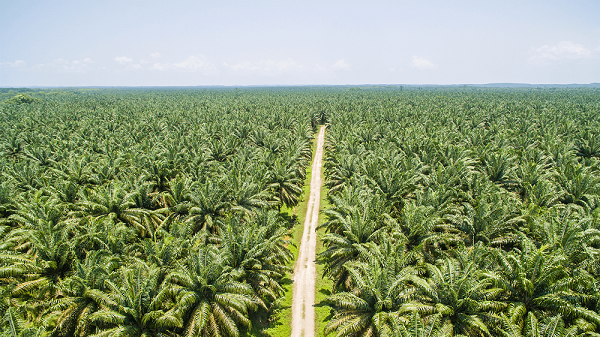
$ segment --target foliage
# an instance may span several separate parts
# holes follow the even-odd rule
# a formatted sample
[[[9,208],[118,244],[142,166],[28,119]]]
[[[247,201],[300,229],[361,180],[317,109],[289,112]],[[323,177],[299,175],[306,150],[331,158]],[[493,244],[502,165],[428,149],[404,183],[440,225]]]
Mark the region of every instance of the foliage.
[[[432,88],[428,90],[375,90],[349,94],[353,99],[340,100],[330,111],[325,163],[330,209],[323,211],[327,219],[323,226],[328,232],[322,239],[326,249],[319,258],[334,285],[328,303],[332,309],[332,318],[324,333],[363,336],[419,336],[428,335],[457,336],[538,336],[595,335],[600,333],[598,279],[599,188],[600,168],[597,155],[600,120],[597,90],[505,90]],[[381,266],[369,262],[358,252],[366,247],[375,252],[390,239],[399,245],[408,274],[400,272],[390,278],[400,283],[396,292],[386,293],[381,287],[391,282],[380,280],[365,286],[366,280],[379,275]],[[385,325],[373,318],[379,317],[369,299],[386,294]]]
[[[298,205],[311,155],[311,141],[319,123],[328,123],[324,167],[330,208],[324,211],[324,250],[318,259],[334,287],[326,302],[332,314],[325,332],[342,336],[497,336],[546,336],[597,335],[600,331],[598,280],[600,276],[600,116],[599,93],[596,89],[371,88],[357,91],[340,88],[157,89],[112,89],[2,90],[2,100],[26,101],[30,104],[0,104],[0,333],[11,336],[193,335],[234,336],[247,334],[257,317],[268,317],[278,306],[290,256],[288,237],[292,219],[278,211]]]

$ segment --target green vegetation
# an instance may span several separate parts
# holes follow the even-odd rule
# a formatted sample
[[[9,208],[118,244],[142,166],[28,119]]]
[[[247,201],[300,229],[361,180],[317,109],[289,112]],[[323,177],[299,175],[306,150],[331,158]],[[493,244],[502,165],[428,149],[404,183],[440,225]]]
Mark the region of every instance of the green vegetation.
[[[295,99],[287,95],[273,96],[271,92],[206,91],[107,90],[86,92],[64,91],[44,100],[0,107],[0,121],[2,136],[0,167],[0,234],[2,238],[0,255],[1,331],[10,336],[37,334],[55,336],[121,335],[126,336],[213,335],[233,336],[258,333],[252,327],[267,327],[289,283],[293,252],[289,240],[290,230],[297,220],[286,211],[298,203],[312,155],[311,141],[318,116],[308,109],[301,113],[289,108]]]
[[[320,254],[326,276],[334,280],[329,297],[325,300],[335,312],[325,328],[325,333],[340,336],[550,336],[598,335],[600,331],[600,300],[598,288],[600,258],[600,103],[600,90],[475,90],[465,91],[440,89],[417,92],[363,92],[339,103],[328,116],[330,123],[325,166],[331,207],[324,211],[328,219],[321,227],[328,232],[322,239],[326,250]]]
[[[325,165],[316,300],[317,336],[591,336],[600,334],[600,92],[596,89],[476,89],[366,87],[356,90],[339,88],[215,89],[128,89],[0,90],[2,102],[24,94],[34,99],[27,104],[0,104],[0,336],[245,336],[289,336],[292,287],[290,276],[306,207],[304,197],[312,155],[311,142],[318,125],[327,123]]]
[[[20,93],[22,94],[18,94],[11,98],[5,101],[4,102],[4,103],[9,104],[29,104],[33,103],[37,101],[38,100],[26,94]]]

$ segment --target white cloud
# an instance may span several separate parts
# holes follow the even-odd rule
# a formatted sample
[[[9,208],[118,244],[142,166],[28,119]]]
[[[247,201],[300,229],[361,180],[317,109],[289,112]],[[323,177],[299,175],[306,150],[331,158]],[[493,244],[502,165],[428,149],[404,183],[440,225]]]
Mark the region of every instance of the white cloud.
[[[317,63],[316,65],[315,63],[314,69],[319,72],[323,72],[327,71],[327,67],[326,67],[322,65]]]
[[[425,58],[414,55],[412,59],[412,66],[416,68],[423,69],[432,69],[437,67],[433,64],[433,63],[426,59]]]
[[[159,53],[152,53],[149,55],[153,58],[158,58],[162,55]]]
[[[120,57],[115,57],[114,60],[116,62],[120,65],[125,66],[116,72],[118,72],[135,70],[139,70],[142,69],[142,65],[139,63],[133,63],[134,60],[132,58],[124,56],[118,56]],[[143,59],[141,62],[144,63]]]
[[[205,57],[201,55],[197,56],[189,56],[186,60],[172,64],[175,69],[191,71],[195,72],[198,71],[204,72],[204,73],[217,71],[217,68],[213,65],[206,61]]]
[[[125,56],[121,56],[119,57],[115,57],[114,60],[118,63],[123,65],[124,64],[132,63],[133,59]]]
[[[26,65],[26,62],[22,60],[17,60],[14,62],[0,62],[0,66],[21,67],[22,67]]]
[[[346,60],[340,59],[342,60],[338,60],[333,66],[334,69],[349,69],[350,67],[350,65],[349,64],[344,61]]]
[[[91,69],[90,65],[94,63],[93,59],[87,58],[82,59],[84,60],[67,60],[60,58],[48,63],[42,64],[38,64],[31,68],[36,69],[52,69],[60,71],[73,72],[83,72]]]
[[[26,65],[25,61],[21,60],[18,60],[12,63],[9,63],[11,67],[21,67]]]
[[[306,67],[304,65],[300,64],[293,60],[293,59],[290,58],[286,60],[276,61],[272,61],[270,60],[265,63],[267,67],[268,70],[273,69],[275,69],[280,72],[292,70],[302,70]]]
[[[260,70],[258,66],[252,64],[252,63],[248,61],[244,61],[239,63],[231,65],[227,63],[224,63],[223,66],[235,71],[255,71]]]
[[[167,63],[153,63],[151,67],[148,69],[153,70],[164,71],[168,69],[171,66]]]
[[[531,60],[536,61],[548,62],[562,60],[578,60],[590,58],[592,56],[592,52],[581,44],[570,42],[572,41],[562,41],[553,46],[546,45],[536,48],[532,48],[533,56],[532,54]]]
[[[237,71],[256,72],[268,74],[277,73],[292,72],[305,71],[309,69],[302,64],[301,64],[290,58],[283,60],[264,60],[256,63],[245,61],[239,63],[233,64],[224,63],[223,66],[232,70]]]

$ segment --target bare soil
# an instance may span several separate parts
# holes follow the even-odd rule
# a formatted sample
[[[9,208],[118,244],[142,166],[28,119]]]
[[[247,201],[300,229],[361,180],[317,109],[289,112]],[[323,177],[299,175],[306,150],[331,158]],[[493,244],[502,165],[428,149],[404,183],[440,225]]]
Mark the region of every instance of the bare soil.
[[[318,220],[320,204],[321,178],[321,172],[323,153],[325,126],[322,126],[317,137],[317,148],[312,167],[310,190],[302,238],[294,274],[292,309],[292,322],[291,337],[315,337],[315,312],[314,308],[315,296],[316,264],[315,266],[316,250],[316,228],[318,225]]]

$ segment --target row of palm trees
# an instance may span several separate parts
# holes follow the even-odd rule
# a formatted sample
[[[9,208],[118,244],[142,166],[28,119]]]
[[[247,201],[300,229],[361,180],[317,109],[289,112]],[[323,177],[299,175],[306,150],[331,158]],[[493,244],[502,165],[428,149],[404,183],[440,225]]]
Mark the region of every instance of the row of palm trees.
[[[306,172],[312,153],[310,143],[313,133],[310,112],[300,114],[290,111],[284,98],[272,98],[269,92],[202,91],[64,91],[30,104],[0,106],[0,123],[3,142],[0,146],[0,326],[2,336],[235,336],[254,333],[251,325],[267,325],[283,294],[282,284],[290,269],[289,229],[294,223],[291,210],[299,201]]]
[[[341,109],[331,109],[325,166],[331,207],[326,211],[324,250],[318,258],[325,267],[325,277],[333,279],[332,295],[323,303],[331,306],[331,316],[324,333],[345,336],[590,336],[600,334],[600,184],[599,138],[600,120],[597,91],[591,90],[488,90],[470,91],[433,89],[419,92],[363,92]]]

